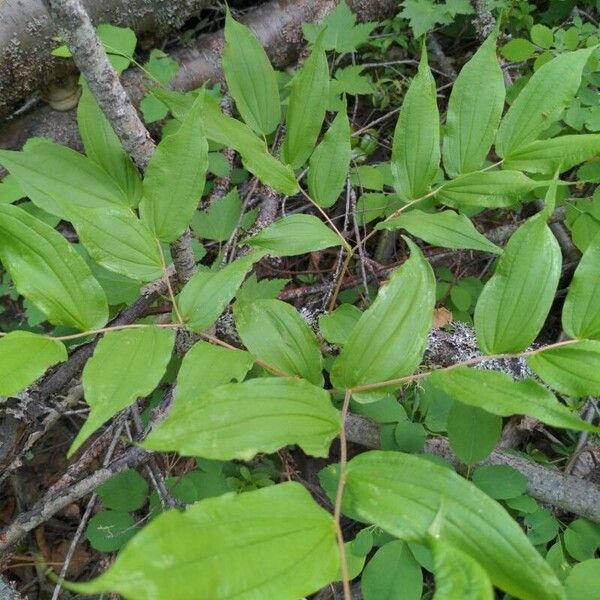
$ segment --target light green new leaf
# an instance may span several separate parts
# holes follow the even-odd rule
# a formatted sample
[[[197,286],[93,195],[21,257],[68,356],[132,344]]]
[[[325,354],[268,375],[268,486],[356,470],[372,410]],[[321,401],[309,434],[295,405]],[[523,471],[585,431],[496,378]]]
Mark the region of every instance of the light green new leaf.
[[[202,115],[204,105],[203,98],[199,96],[176,132],[165,137],[157,147],[147,167],[143,183],[143,198],[140,205],[140,212],[142,220],[153,233],[162,241],[171,242],[177,239],[188,226],[196,210],[205,185],[205,180],[208,163],[208,143],[205,136]]]
[[[323,34],[319,34],[311,53],[301,69],[296,75],[292,81],[286,118],[286,131],[282,147],[282,159],[294,169],[301,168],[313,151],[324,120],[329,97],[329,87],[330,83],[327,58],[323,46]]]
[[[589,244],[582,257],[571,281],[563,307],[562,316],[562,325],[566,334],[573,338],[585,338],[600,339],[600,295],[598,291],[600,287],[600,236],[596,236]]]
[[[299,445],[307,455],[327,457],[330,444],[340,431],[340,415],[331,403],[328,392],[301,379],[273,378],[257,378],[245,382],[221,385],[198,397],[192,402],[175,404],[170,414],[147,438],[141,445],[147,449],[165,451],[175,451],[182,455],[194,456],[222,460],[238,459],[248,461],[259,453],[272,453],[287,445]]]
[[[512,235],[496,267],[495,273],[485,286],[479,297],[474,314],[475,331],[479,345],[486,354],[517,353],[527,348],[535,339],[542,327],[551,307],[560,277],[562,261],[560,246],[543,218],[535,217],[530,219]]]
[[[434,558],[435,592],[433,600],[494,600],[494,594],[491,582],[485,570],[473,557],[438,539],[434,539],[430,544],[432,548]]]
[[[319,327],[322,335],[329,343],[334,344],[341,345],[345,344],[352,330],[362,315],[362,311],[356,306],[349,304],[342,304],[333,311],[319,316]]]
[[[428,66],[425,48],[423,48],[419,69],[406,93],[394,133],[391,166],[396,192],[405,200],[412,200],[420,197],[427,193],[439,167],[440,157],[440,136],[439,113],[437,105],[435,81]]]
[[[496,38],[492,34],[482,45],[462,69],[453,86],[448,105],[442,150],[445,170],[451,176],[478,170],[483,165],[495,137],[504,106],[505,90],[503,75],[496,56]]]
[[[545,64],[536,71],[516,98],[501,122],[496,140],[496,152],[501,157],[510,159],[516,150],[535,140],[556,121],[575,96],[581,81],[582,71],[589,57],[595,48],[591,47],[573,52],[563,53]]]
[[[249,245],[260,248],[276,256],[291,256],[298,255],[340,245],[342,241],[340,237],[317,217],[309,215],[298,214],[287,217],[278,220],[246,241]]]
[[[431,324],[435,299],[435,279],[431,267],[418,247],[411,240],[406,240],[411,252],[410,258],[392,274],[388,282],[381,287],[374,302],[363,314],[349,336],[331,371],[331,379],[334,386],[340,389],[348,389],[372,383],[377,383],[412,374],[421,361]],[[390,390],[380,389],[370,393],[354,395],[356,399],[378,399]]]
[[[316,203],[325,208],[331,207],[338,199],[345,185],[352,153],[350,139],[351,130],[346,108],[345,102],[328,130],[310,158],[308,174],[308,187],[311,196]]]
[[[254,359],[248,352],[216,346],[204,341],[199,341],[185,354],[177,378],[177,384],[175,394],[175,402],[179,403],[196,401],[202,394],[216,387],[235,380],[241,382],[254,363]]]
[[[600,395],[600,342],[591,340],[581,340],[574,343],[542,351],[528,357],[528,365],[544,382],[562,394],[574,397],[581,397],[589,395],[596,396]]]
[[[578,430],[595,431],[599,429],[588,424],[558,401],[549,390],[531,379],[516,381],[506,374],[496,371],[475,369],[466,367],[459,367],[451,369],[434,371],[429,377],[432,384],[459,402],[482,409],[490,413],[504,417],[511,416],[515,414],[528,415],[550,426]]]
[[[18,292],[38,307],[53,325],[65,325],[85,331],[104,327],[108,318],[108,308],[105,294],[83,259],[61,234],[15,205],[0,205],[0,260],[10,274]]]
[[[565,600],[564,591],[552,569],[527,539],[520,527],[500,505],[452,470],[438,465],[424,458],[396,452],[371,451],[353,458],[348,465],[343,510],[380,527],[392,535],[404,539],[426,539],[430,527],[442,507],[444,517],[440,525],[439,539],[452,548],[466,554],[481,565],[495,586],[522,600]]]
[[[82,380],[85,400],[91,409],[89,416],[69,449],[68,456],[72,456],[91,434],[115,414],[135,402],[137,398],[149,395],[159,383],[170,360],[176,333],[172,330],[155,327],[135,328],[106,333],[95,348],[93,356],[89,359],[83,371]]]
[[[469,218],[464,215],[449,210],[436,213],[428,213],[418,210],[412,210],[396,217],[379,223],[375,229],[382,229],[393,230],[404,229],[409,233],[433,245],[446,248],[461,249],[472,249],[499,254],[503,251],[478,232]]]
[[[91,160],[69,148],[45,140],[39,142],[20,152],[0,150],[0,164],[6,167],[16,179],[28,197],[40,208],[63,219],[67,218],[58,201],[74,206],[93,208],[101,208],[127,205],[130,201],[116,182]]]
[[[113,178],[125,194],[129,205],[134,207],[138,205],[142,195],[142,182],[139,174],[129,155],[125,152],[111,126],[86,85],[84,83],[82,94],[77,107],[77,120],[80,134],[87,157],[104,170],[106,174]]]
[[[203,271],[196,273],[184,287],[177,297],[177,303],[181,316],[191,331],[201,331],[211,326],[221,314],[235,295],[253,264],[265,255],[261,252],[254,252],[237,260],[218,271]]]
[[[186,511],[172,510],[164,513],[152,521],[126,545],[108,571],[93,581],[67,585],[71,589],[85,593],[117,592],[130,600],[188,600],[195,598],[218,600],[243,600],[260,599],[296,600],[317,591],[335,579],[339,564],[339,555],[336,543],[335,523],[331,515],[315,503],[308,492],[299,483],[289,482],[238,495],[230,494],[204,500],[189,507]]]
[[[504,170],[500,171],[491,171],[475,172],[463,175],[444,183],[435,197],[442,203],[454,208],[475,207],[495,208],[512,206],[531,190],[545,184],[532,180],[519,171]]]
[[[566,135],[550,139],[533,141],[515,150],[504,163],[504,167],[508,169],[517,169],[535,173],[554,174],[559,168],[561,172],[567,171],[578,164],[600,155],[600,134],[581,134],[579,135]]]
[[[29,332],[23,331],[14,331],[0,338],[0,396],[14,396],[36,380],[52,365],[67,360],[68,355],[63,342]]]
[[[61,207],[76,230],[80,240],[94,260],[107,269],[139,281],[151,281],[162,276],[162,263],[157,241],[152,234],[130,209],[124,208],[85,209],[76,207],[69,207],[61,202]]]
[[[323,385],[323,361],[318,341],[315,334],[293,306],[275,298],[247,303],[236,303],[233,310],[237,330],[246,348],[259,359],[279,369],[288,375],[301,377],[318,386]]]
[[[276,74],[262,45],[248,28],[232,18],[231,13],[227,10],[224,32],[226,44],[223,53],[222,64],[229,92],[235,101],[238,111],[246,123],[259,134],[268,135],[278,126],[281,115],[280,99]]]

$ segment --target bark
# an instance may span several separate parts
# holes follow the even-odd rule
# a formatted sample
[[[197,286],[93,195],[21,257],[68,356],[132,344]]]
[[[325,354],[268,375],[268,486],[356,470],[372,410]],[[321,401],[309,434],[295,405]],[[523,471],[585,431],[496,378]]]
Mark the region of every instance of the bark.
[[[57,30],[41,0],[4,0],[0,5],[0,118],[7,116],[23,99],[52,80],[62,78],[74,70],[74,62],[50,56],[50,52],[57,46],[56,40]],[[105,23],[131,27],[139,34],[151,33],[157,40],[183,25],[187,19],[197,14],[208,5],[215,4],[213,0],[109,0],[86,0],[84,4],[94,24]]]

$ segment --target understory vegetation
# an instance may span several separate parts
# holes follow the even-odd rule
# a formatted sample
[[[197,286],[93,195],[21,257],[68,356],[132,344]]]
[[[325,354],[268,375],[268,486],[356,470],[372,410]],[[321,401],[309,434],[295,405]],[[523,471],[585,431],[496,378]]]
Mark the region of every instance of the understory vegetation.
[[[82,147],[71,148],[46,137],[30,136],[23,148],[0,149],[0,247],[1,565],[7,598],[122,598],[134,600],[283,599],[600,600],[600,187],[600,5],[596,2],[501,0],[404,0],[387,19],[364,22],[341,0],[295,32],[307,42],[297,64],[277,70],[239,10],[220,7],[169,43],[187,45],[201,27],[224,28],[220,78],[186,90],[170,87],[180,67],[168,49],[140,45],[133,30],[104,23],[93,28],[79,0],[48,0],[61,36],[52,55],[80,69],[75,111]],[[146,92],[132,104],[118,81],[124,72],[141,72]]]

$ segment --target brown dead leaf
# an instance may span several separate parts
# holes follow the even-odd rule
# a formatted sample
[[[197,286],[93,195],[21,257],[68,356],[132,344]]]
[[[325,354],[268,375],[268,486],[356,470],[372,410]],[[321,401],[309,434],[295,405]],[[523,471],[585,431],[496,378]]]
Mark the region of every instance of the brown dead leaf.
[[[442,307],[434,309],[432,328],[441,328],[449,324],[453,321],[453,316],[451,312],[447,308]]]

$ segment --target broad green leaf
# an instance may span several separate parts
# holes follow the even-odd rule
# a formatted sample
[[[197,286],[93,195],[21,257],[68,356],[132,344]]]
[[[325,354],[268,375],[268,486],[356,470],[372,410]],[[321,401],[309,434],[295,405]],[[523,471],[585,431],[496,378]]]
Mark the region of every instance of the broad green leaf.
[[[204,187],[208,161],[208,143],[205,136],[202,115],[204,105],[203,98],[199,97],[185,117],[178,131],[165,137],[158,145],[146,169],[143,184],[143,198],[140,205],[140,212],[142,220],[153,233],[162,241],[171,242],[177,239],[188,226],[197,208]]]
[[[244,283],[236,295],[237,299],[243,302],[251,302],[256,300],[269,299],[277,299],[283,289],[290,281],[290,279],[281,279],[281,278],[257,280],[256,275],[252,274]]]
[[[495,208],[512,206],[530,191],[545,184],[529,178],[519,171],[501,170],[470,173],[463,175],[444,183],[435,197],[442,203],[454,208],[476,207]]]
[[[519,62],[527,60],[533,56],[535,52],[535,47],[529,40],[522,38],[517,38],[510,41],[502,47],[502,55],[510,61]]]
[[[588,424],[556,399],[554,395],[545,387],[530,379],[515,381],[509,375],[497,371],[483,370],[466,367],[458,367],[453,369],[435,371],[429,376],[432,384],[460,403],[479,408],[496,415],[505,417],[517,414],[530,416],[550,426],[577,430],[598,431],[598,428]]]
[[[542,48],[547,49],[553,45],[554,41],[554,35],[551,29],[544,25],[540,24],[536,24],[531,28],[530,33],[531,39],[533,43]]]
[[[544,382],[562,394],[574,397],[581,397],[589,395],[596,396],[600,395],[600,341],[586,340],[581,340],[574,343],[545,350],[536,353],[528,357],[528,365]]]
[[[137,530],[135,519],[128,512],[108,510],[99,512],[92,517],[89,522],[86,529],[86,537],[94,549],[103,552],[113,552],[118,550],[126,544],[135,534]]]
[[[491,582],[485,570],[473,557],[438,539],[436,539],[429,543],[433,550],[435,582],[435,593],[432,600],[494,600],[494,594]]]
[[[12,205],[0,205],[0,260],[10,275],[18,292],[38,307],[53,325],[65,325],[85,331],[104,327],[108,318],[108,308],[105,294],[99,284],[94,278],[85,262],[63,236],[47,225],[41,222],[20,208]]]
[[[411,553],[406,543],[400,540],[395,540],[381,546],[367,564],[361,578],[361,589],[363,600],[380,600],[384,598],[400,598],[404,600],[420,600],[423,589],[423,577],[421,569]]]
[[[146,480],[135,470],[130,469],[117,475],[117,476],[96,488],[96,492],[100,498],[104,507],[112,510],[123,511],[132,511],[141,509],[144,505],[148,496],[149,486]]]
[[[282,156],[284,161],[294,169],[301,168],[313,151],[324,120],[328,101],[330,83],[327,58],[323,46],[323,33],[317,39],[310,55],[292,81],[286,118],[286,131],[282,147]]]
[[[600,339],[600,295],[598,291],[600,287],[600,236],[596,236],[590,243],[582,257],[570,283],[563,307],[562,318],[562,325],[566,334],[573,338],[585,338]]]
[[[412,210],[396,217],[383,221],[377,225],[375,229],[381,229],[394,230],[403,229],[412,235],[421,239],[432,245],[448,248],[463,249],[472,249],[499,254],[503,251],[478,232],[469,218],[464,215],[448,210],[436,213],[428,213],[418,210]]]
[[[435,464],[424,458],[396,452],[371,451],[353,458],[348,464],[343,509],[401,539],[425,540],[430,527],[441,508],[444,516],[440,524],[439,539],[450,547],[466,554],[481,565],[494,585],[514,596],[523,600],[565,600],[563,588],[551,568],[527,539],[520,527],[501,506],[452,470]]]
[[[63,219],[67,217],[57,200],[61,200],[69,205],[92,208],[104,208],[114,206],[126,206],[130,201],[116,182],[91,160],[69,148],[44,140],[20,152],[0,150],[0,164],[6,167],[16,179],[28,197],[40,208]]]
[[[69,449],[68,456],[72,456],[91,434],[118,412],[134,403],[137,398],[149,395],[159,383],[170,360],[175,338],[175,332],[169,329],[154,327],[127,329],[106,333],[95,348],[93,355],[87,362],[82,375],[82,381],[85,399],[91,410],[89,416]]]
[[[287,445],[299,445],[307,455],[327,457],[330,444],[340,431],[340,415],[331,403],[328,392],[301,379],[273,378],[257,378],[245,382],[221,385],[199,396],[192,402],[175,404],[170,414],[147,438],[141,445],[147,449],[165,451],[175,451],[182,455],[194,456],[222,460],[249,460],[259,453],[272,453]]]
[[[205,211],[199,211],[194,215],[191,225],[194,232],[201,238],[224,242],[227,241],[235,230],[240,219],[242,208],[242,203],[237,188],[233,188],[230,192],[213,204]]]
[[[68,357],[67,352],[63,343],[47,337],[24,331],[14,331],[0,338],[0,396],[14,396],[20,392],[44,374],[49,367],[57,363],[65,361]]]
[[[499,127],[496,142],[496,151],[499,156],[508,159],[518,149],[535,140],[556,121],[575,96],[580,84],[582,71],[590,55],[594,51],[594,47],[561,54],[538,69],[529,80],[510,107]]]
[[[411,253],[410,258],[392,274],[388,282],[381,287],[375,301],[363,314],[353,329],[331,371],[331,379],[334,386],[340,389],[349,389],[373,383],[377,383],[412,374],[421,361],[431,326],[435,297],[435,278],[432,270],[419,248],[411,241],[407,240]],[[362,397],[375,400],[388,392],[383,388]]]
[[[10,204],[26,196],[15,176],[8,174],[0,182],[0,204]]]
[[[427,63],[427,54],[424,47],[419,68],[406,94],[394,133],[391,166],[396,192],[405,200],[414,200],[427,193],[439,167],[440,157],[440,133],[439,114],[436,97],[436,84]]]
[[[186,402],[194,402],[204,393],[216,387],[235,380],[239,382],[242,381],[255,362],[248,352],[216,346],[204,341],[199,341],[185,354],[177,378],[177,384],[175,394],[175,402],[179,403]]]
[[[237,260],[218,271],[201,271],[195,274],[185,286],[177,297],[177,305],[183,319],[191,331],[203,331],[212,325],[225,309],[235,295],[253,264],[264,256],[263,252],[254,252]]]
[[[318,386],[323,385],[323,361],[318,341],[315,334],[293,306],[279,300],[261,300],[249,303],[236,303],[233,310],[237,330],[243,343],[252,355],[289,375],[303,378]]]
[[[334,521],[331,515],[315,503],[308,492],[298,483],[290,482],[238,495],[230,494],[197,502],[184,512],[172,510],[162,514],[145,527],[123,550],[109,570],[91,582],[67,585],[71,590],[91,594],[116,592],[131,600],[189,600],[194,597],[215,600],[249,600],[253,598],[294,600],[317,591],[335,579],[339,564]]]
[[[485,411],[479,408],[458,402],[454,402],[450,408],[447,417],[447,424],[448,440],[453,451],[464,464],[471,465],[486,459],[496,446],[500,439],[502,431],[502,419],[498,416]]]
[[[503,75],[496,56],[496,39],[493,34],[484,42],[471,59],[462,69],[453,86],[448,105],[442,151],[445,170],[451,177],[477,170],[483,165],[495,137],[502,113],[505,96],[505,88]]]
[[[287,217],[278,220],[246,241],[250,245],[261,249],[277,256],[291,256],[298,255],[340,245],[342,241],[338,235],[318,218],[311,215],[298,214]]]
[[[161,258],[157,241],[152,234],[130,209],[122,207],[91,209],[71,207],[61,203],[61,207],[67,214],[78,234],[80,240],[94,260],[105,268],[130,278],[142,281],[151,281],[161,277],[163,272]]]
[[[265,184],[283,194],[290,196],[298,193],[298,185],[293,171],[288,165],[284,165],[270,154],[265,141],[257,136],[247,125],[233,118],[223,115],[217,101],[209,95],[204,92],[204,106],[203,115],[206,138],[234,149],[241,155],[244,166]],[[193,101],[193,97],[186,97],[180,93],[167,90],[153,90],[153,94],[167,105],[177,119],[182,121],[189,110]]]
[[[119,27],[106,23],[102,23],[97,26],[97,33],[109,56],[110,61],[114,68],[120,73],[130,65],[137,42],[135,33],[132,29],[124,27]]]
[[[344,101],[343,105],[328,130],[310,158],[308,174],[308,187],[311,196],[316,203],[325,208],[331,207],[338,199],[345,185],[351,158],[350,125]]]
[[[342,304],[333,311],[319,317],[319,326],[322,336],[330,343],[339,345],[343,345],[347,340],[352,330],[362,315],[362,311],[354,305],[348,304]]]
[[[270,134],[279,124],[281,112],[277,77],[264,49],[250,29],[233,19],[228,9],[226,16],[224,34],[226,43],[223,52],[222,64],[229,92],[235,101],[237,109],[244,120],[253,130],[262,135]]]
[[[581,134],[579,135],[566,135],[550,139],[533,141],[515,150],[504,163],[504,167],[508,169],[517,169],[530,172],[553,174],[558,168],[562,172],[566,171],[580,163],[600,155],[600,134]]]
[[[142,182],[138,171],[130,158],[122,147],[115,133],[85,83],[77,109],[77,120],[80,134],[87,157],[97,165],[118,184],[123,191],[129,204],[134,207],[138,205],[142,194]]]
[[[480,489],[487,493],[491,498],[504,500],[519,497],[526,493],[528,482],[527,477],[515,469],[507,465],[485,465],[475,469],[473,473],[472,481]]]
[[[474,315],[474,321],[478,344],[486,354],[515,353],[523,351],[535,340],[543,325],[553,302],[561,271],[562,258],[559,244],[543,219],[535,217],[530,219],[512,235],[497,265],[493,276],[486,284],[478,299]]]
[[[565,586],[568,600],[598,600],[600,597],[598,590],[600,590],[600,559],[589,559],[573,566],[565,580]]]

